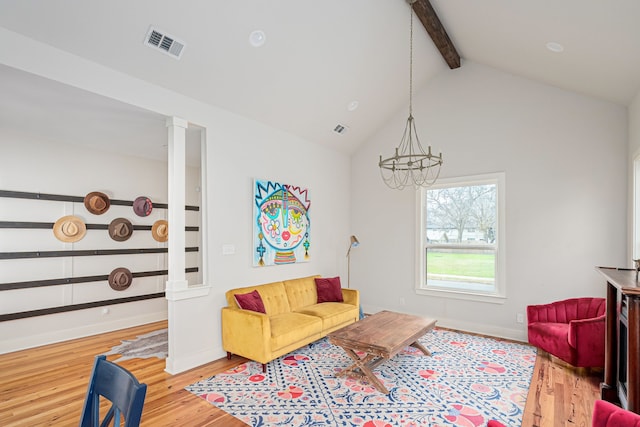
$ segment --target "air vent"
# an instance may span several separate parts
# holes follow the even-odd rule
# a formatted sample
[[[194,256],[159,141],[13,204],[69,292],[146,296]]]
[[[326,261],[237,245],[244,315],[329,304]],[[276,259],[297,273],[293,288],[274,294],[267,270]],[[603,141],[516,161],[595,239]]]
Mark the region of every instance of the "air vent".
[[[340,124],[337,124],[333,130],[335,132],[339,134],[345,134],[348,129],[348,127],[344,125]]]
[[[171,35],[167,34],[163,31],[153,27],[150,27],[145,38],[144,44],[149,47],[171,56],[176,59],[180,59],[185,47],[185,43]]]

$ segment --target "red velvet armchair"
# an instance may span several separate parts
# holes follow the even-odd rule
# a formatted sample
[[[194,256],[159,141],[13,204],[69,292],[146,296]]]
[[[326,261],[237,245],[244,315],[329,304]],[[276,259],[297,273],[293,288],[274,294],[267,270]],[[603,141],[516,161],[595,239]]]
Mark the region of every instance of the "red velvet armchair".
[[[640,415],[623,409],[613,404],[603,400],[596,400],[594,407],[592,421],[592,427],[640,427]]]
[[[596,400],[593,411],[592,422],[591,427],[640,427],[640,415],[634,413],[623,409],[613,404],[603,400]],[[495,420],[490,420],[487,425],[487,427],[506,427],[505,425]]]
[[[529,343],[553,355],[575,367],[604,367],[606,302],[604,298],[583,297],[564,300],[542,305],[532,305],[527,307],[528,334]]]

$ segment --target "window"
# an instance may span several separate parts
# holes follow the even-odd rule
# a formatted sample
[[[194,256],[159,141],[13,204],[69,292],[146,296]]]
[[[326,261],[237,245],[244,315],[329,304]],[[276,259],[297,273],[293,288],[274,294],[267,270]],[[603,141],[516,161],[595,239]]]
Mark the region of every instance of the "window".
[[[432,186],[419,190],[418,213],[420,231],[417,252],[417,265],[419,282],[417,286],[417,293],[494,302],[503,302],[506,294],[504,279],[504,173],[448,179],[442,179]]]

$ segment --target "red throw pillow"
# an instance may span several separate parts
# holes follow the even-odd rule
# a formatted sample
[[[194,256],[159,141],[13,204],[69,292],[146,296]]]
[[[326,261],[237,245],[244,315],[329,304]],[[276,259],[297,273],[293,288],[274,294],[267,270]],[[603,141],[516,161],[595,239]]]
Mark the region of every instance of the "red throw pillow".
[[[257,290],[252,291],[252,292],[244,294],[233,294],[237,304],[243,309],[267,314],[262,300],[260,295]]]
[[[333,278],[315,278],[315,283],[316,283],[318,303],[329,302],[343,302],[343,298],[341,288],[340,277],[335,277]]]

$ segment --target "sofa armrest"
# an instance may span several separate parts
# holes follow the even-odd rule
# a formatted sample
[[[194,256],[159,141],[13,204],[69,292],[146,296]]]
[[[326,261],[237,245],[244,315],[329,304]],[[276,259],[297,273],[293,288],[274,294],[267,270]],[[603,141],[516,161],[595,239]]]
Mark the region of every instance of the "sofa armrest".
[[[349,304],[359,307],[360,303],[359,302],[359,291],[355,289],[343,288],[341,288],[343,298],[343,302]]]
[[[235,354],[263,363],[268,362],[270,354],[267,354],[270,348],[271,329],[269,317],[265,314],[252,311],[239,309],[228,307],[222,307],[222,333],[223,349],[228,352]]]
[[[603,351],[604,347],[605,333],[606,314],[594,318],[569,321],[569,329],[568,340],[570,345],[575,348],[592,352]]]

